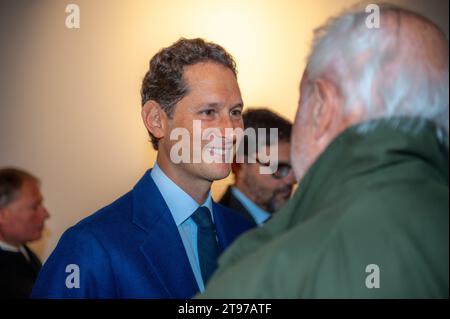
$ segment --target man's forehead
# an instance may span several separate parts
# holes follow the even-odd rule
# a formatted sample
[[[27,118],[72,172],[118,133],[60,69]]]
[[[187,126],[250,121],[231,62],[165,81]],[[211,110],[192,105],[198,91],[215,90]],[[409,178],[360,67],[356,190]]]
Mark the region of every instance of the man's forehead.
[[[192,76],[199,72],[202,72],[216,70],[228,70],[233,74],[234,74],[232,70],[228,67],[225,65],[221,64],[221,63],[210,60],[204,60],[206,61],[201,61],[193,64],[187,65],[183,67],[183,76],[187,75]]]
[[[207,75],[201,79],[191,81],[187,79],[186,83],[188,91],[181,101],[188,101],[191,106],[202,107],[220,108],[227,107],[243,107],[243,103],[239,88],[235,79],[219,76],[211,76]],[[234,81],[236,83],[230,83],[230,81]]]
[[[40,191],[39,183],[33,180],[29,179],[25,179],[19,191],[20,193],[21,194],[29,196],[41,196]]]

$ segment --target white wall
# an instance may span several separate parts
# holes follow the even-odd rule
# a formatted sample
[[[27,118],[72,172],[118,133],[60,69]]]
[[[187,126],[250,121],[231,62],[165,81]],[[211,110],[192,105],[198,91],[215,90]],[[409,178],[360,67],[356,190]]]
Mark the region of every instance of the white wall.
[[[43,1],[22,1],[8,0],[0,3],[0,166],[13,165],[27,169],[42,179],[45,202],[52,215],[43,239],[32,246],[43,259],[47,258],[65,229],[129,190],[145,170],[152,165],[155,156],[140,118],[140,82],[147,69],[149,59],[161,48],[169,45],[180,37],[202,37],[221,44],[234,55],[238,63],[240,84],[246,106],[268,106],[289,118],[294,119],[298,96],[298,86],[313,30],[331,15],[356,2],[352,0],[189,0],[110,1],[102,0]],[[448,33],[448,1],[394,1],[421,12],[438,23]],[[65,6],[69,3],[78,4],[81,10],[81,28],[77,30],[65,28]],[[215,183],[213,189],[216,199],[230,180]]]

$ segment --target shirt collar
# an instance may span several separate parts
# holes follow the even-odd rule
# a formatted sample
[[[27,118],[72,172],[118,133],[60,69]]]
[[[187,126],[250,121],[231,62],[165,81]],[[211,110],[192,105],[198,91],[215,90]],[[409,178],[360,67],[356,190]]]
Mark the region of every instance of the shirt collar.
[[[190,196],[168,177],[161,169],[156,162],[151,172],[151,176],[162,195],[172,215],[177,226],[181,224],[190,217],[199,206],[207,207],[212,214],[212,203],[211,192],[208,193],[208,197],[202,205],[200,205]]]
[[[20,248],[9,244],[5,242],[0,240],[0,248],[5,251],[16,252],[20,252]]]
[[[259,225],[265,222],[271,215],[270,213],[262,209],[258,206],[245,195],[237,188],[235,187],[231,187],[231,191],[233,194],[242,204],[249,212],[252,216],[257,224]]]

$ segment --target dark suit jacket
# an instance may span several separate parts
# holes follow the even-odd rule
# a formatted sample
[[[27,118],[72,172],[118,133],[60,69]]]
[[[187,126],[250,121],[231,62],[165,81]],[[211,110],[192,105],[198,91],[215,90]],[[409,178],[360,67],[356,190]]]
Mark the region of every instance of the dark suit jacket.
[[[36,278],[41,267],[41,263],[37,256],[25,245],[25,248],[31,261],[28,261],[22,253],[18,252],[13,252],[2,250],[0,247],[0,298],[29,298]]]
[[[180,235],[172,215],[148,170],[132,190],[113,203],[83,220],[64,233],[55,250],[43,267],[33,291],[33,297],[38,298],[189,298],[196,294],[199,290]],[[251,227],[241,216],[225,207],[213,203],[213,214],[219,245],[222,250],[229,246],[237,236]],[[76,269],[79,270],[79,288],[74,288]],[[69,285],[65,284],[69,279]]]
[[[226,191],[222,198],[219,201],[220,204],[225,206],[237,212],[249,222],[253,227],[257,225],[253,217],[249,212],[243,205],[233,194],[231,190],[231,186],[229,186]]]

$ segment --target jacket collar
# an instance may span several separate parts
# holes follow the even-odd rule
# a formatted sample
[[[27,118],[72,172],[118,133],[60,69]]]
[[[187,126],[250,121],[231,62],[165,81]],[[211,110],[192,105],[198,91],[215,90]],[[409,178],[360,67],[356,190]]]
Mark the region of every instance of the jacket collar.
[[[172,215],[177,227],[185,221],[190,218],[199,206],[199,204],[188,194],[165,174],[158,165],[156,162],[150,173],[151,177],[161,194]],[[208,196],[204,203],[201,206],[207,207],[211,213],[212,211],[212,202],[211,193],[209,190]]]
[[[175,223],[163,198],[150,175],[151,170],[148,170],[135,186],[132,192],[133,202],[133,222],[147,233],[146,240],[140,245],[140,249],[167,295],[160,298],[188,298],[198,292],[198,287],[187,256],[182,240]]]
[[[196,294],[199,290],[186,253],[182,240],[177,227],[168,207],[151,176],[151,170],[148,170],[135,186],[132,191],[133,205],[133,223],[142,229],[147,233],[147,238],[139,248],[149,263],[167,294],[167,298],[189,298]],[[220,246],[222,250],[232,242],[235,236],[233,232],[233,222],[228,215],[225,209],[214,203],[213,202],[212,209],[213,217]]]

